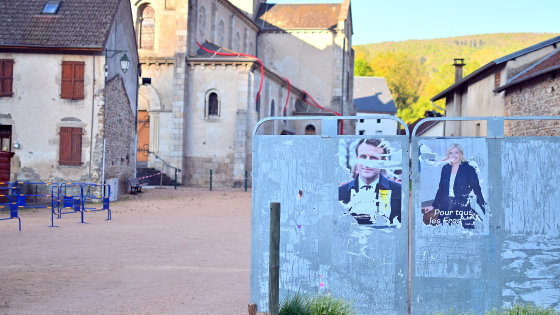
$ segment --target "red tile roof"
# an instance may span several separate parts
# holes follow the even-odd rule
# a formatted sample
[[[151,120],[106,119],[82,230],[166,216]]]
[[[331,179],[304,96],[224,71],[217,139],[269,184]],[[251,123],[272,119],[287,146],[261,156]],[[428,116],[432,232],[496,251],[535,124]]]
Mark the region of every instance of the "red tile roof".
[[[542,62],[538,64],[534,67],[517,78],[516,80],[512,81],[513,82],[519,80],[537,73],[538,72],[560,65],[560,55],[559,51],[556,51],[556,53],[548,58],[543,60],[542,61]]]
[[[504,85],[496,89],[495,92],[502,92],[510,87],[518,84],[528,80],[548,73],[556,70],[560,70],[560,49],[556,49],[555,51],[542,59],[516,76],[511,79]]]
[[[79,48],[102,48],[108,35],[114,17],[121,0],[64,0],[57,14],[41,14],[47,0],[9,0],[0,2],[0,47],[5,46]]]
[[[261,5],[256,19],[256,24],[263,30],[290,29],[331,29],[337,26],[342,4],[279,4],[267,3]]]

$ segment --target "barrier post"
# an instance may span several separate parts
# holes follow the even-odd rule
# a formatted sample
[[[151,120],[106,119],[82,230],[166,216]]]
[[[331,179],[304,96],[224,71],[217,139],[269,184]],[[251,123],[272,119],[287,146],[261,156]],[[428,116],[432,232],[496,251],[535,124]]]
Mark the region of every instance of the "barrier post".
[[[212,169],[210,169],[210,192],[212,189]]]
[[[245,170],[245,177],[244,184],[245,192],[247,192],[248,180],[248,172],[249,171]]]
[[[279,267],[280,223],[280,213],[281,207],[280,203],[270,203],[270,232],[269,263],[269,302],[268,315],[279,315]]]
[[[175,191],[177,188],[177,169],[175,169]]]

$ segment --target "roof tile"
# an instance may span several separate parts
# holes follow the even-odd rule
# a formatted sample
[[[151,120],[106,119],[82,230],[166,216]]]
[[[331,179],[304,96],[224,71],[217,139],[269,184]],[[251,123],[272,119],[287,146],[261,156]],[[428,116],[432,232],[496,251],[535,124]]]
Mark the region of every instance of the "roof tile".
[[[298,29],[331,29],[336,27],[338,23],[338,19],[342,4],[279,4],[267,3],[260,6],[256,19],[256,24],[263,30]]]
[[[0,28],[0,46],[42,46],[68,48],[102,48],[104,43],[120,0],[64,0],[57,14],[41,14],[47,0],[18,0],[16,1],[0,1],[0,21],[3,21]]]

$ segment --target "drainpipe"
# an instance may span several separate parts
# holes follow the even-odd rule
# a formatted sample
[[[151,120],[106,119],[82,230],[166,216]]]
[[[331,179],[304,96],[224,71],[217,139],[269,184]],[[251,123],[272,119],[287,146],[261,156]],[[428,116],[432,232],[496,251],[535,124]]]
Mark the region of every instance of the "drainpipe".
[[[95,98],[95,52],[92,53],[93,64],[92,95],[92,117],[91,122],[90,143],[90,151],[89,172],[89,178],[91,182],[92,173],[92,169],[93,149],[93,144],[94,138],[93,133],[94,127],[93,129],[94,121],[94,107],[95,101],[94,96]]]

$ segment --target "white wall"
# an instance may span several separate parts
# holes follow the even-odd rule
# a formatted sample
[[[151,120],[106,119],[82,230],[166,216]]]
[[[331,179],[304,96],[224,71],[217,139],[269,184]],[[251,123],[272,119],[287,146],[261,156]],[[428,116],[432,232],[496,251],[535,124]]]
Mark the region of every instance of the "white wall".
[[[397,129],[397,121],[390,119],[383,119],[379,120],[375,119],[364,119],[363,123],[359,119],[356,124],[356,135],[360,135],[360,131],[364,131],[363,135],[396,135]],[[371,113],[357,112],[355,116],[394,116],[389,114]]]

